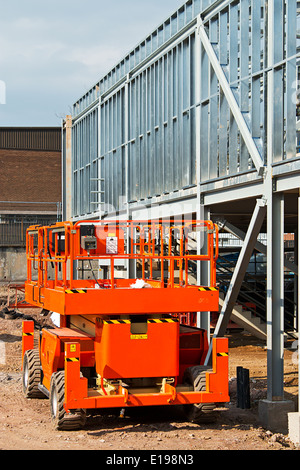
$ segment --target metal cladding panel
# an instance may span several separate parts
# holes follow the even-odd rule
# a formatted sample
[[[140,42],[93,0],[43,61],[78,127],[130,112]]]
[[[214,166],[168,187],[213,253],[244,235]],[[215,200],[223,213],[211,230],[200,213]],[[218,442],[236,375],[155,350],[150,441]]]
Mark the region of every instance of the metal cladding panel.
[[[100,212],[109,214],[127,207],[124,203],[149,202],[153,197],[178,193],[202,183],[246,173],[266,164],[268,148],[272,147],[273,163],[296,157],[296,117],[297,74],[299,57],[297,39],[297,1],[274,0],[274,15],[270,22],[267,5],[263,0],[189,0],[132,51],[104,77],[75,103],[73,109],[73,216],[78,217]],[[273,102],[271,108],[267,100],[270,72],[273,76]],[[267,133],[267,122],[272,112],[273,130],[272,142]],[[268,50],[274,50],[272,58]]]
[[[130,118],[129,123],[129,159],[130,163],[129,180],[129,201],[137,201],[167,192],[171,192],[196,183],[195,174],[196,165],[195,144],[195,76],[190,64],[195,61],[195,33],[191,33],[188,37],[142,71],[134,75],[129,85]]]

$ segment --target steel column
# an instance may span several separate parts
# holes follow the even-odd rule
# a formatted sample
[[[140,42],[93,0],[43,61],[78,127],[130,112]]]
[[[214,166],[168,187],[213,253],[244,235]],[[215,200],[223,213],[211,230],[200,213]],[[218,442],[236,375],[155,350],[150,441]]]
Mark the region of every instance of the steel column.
[[[208,262],[197,262],[197,284],[199,285],[208,286],[210,282],[210,268]],[[208,339],[210,342],[210,312],[198,312],[197,319],[197,327],[204,328],[207,332]],[[207,251],[207,237],[198,234],[197,247],[197,254]],[[206,220],[210,220],[210,209],[206,207],[204,209],[204,215],[200,205],[199,211],[199,215],[200,219]]]
[[[299,261],[300,253],[300,190],[299,188],[298,207],[298,301],[297,305],[298,323],[298,413],[300,410],[300,379],[299,381],[300,373],[300,355],[299,351],[300,325],[300,265]]]
[[[210,211],[209,207],[204,207],[201,203],[201,190],[200,181],[204,178],[203,171],[203,164],[201,172],[201,160],[208,158],[207,151],[205,156],[201,142],[201,106],[196,106],[196,128],[198,131],[196,135],[196,166],[197,188],[197,220],[206,220],[210,219]],[[199,32],[199,28],[197,30],[195,47],[196,51],[195,78],[196,76],[195,99],[196,103],[199,103],[201,98],[201,69],[202,65],[201,56],[201,40]],[[197,262],[197,281],[198,285],[209,285],[209,275],[207,269],[207,263],[201,263]],[[207,331],[208,340],[210,340],[210,312],[198,312],[197,317],[197,327],[206,329]],[[201,250],[206,250],[205,242],[207,238],[198,232],[197,239],[197,254],[200,254]]]
[[[283,400],[284,396],[283,364],[284,342],[284,199],[283,195],[278,194],[274,194],[271,200],[268,201],[267,244],[268,247],[267,252],[267,348],[268,391],[267,396],[269,401],[276,401]]]
[[[72,215],[72,196],[73,192],[72,183],[72,149],[72,116],[66,116],[64,133],[65,131],[65,158],[63,164],[63,192],[64,196],[63,201],[64,201],[63,214],[63,220],[69,220]]]
[[[283,324],[284,306],[283,308],[284,286],[284,264],[283,266],[284,254],[283,250],[284,220],[284,200],[281,194],[275,194],[273,190],[272,167],[276,146],[274,132],[275,120],[274,116],[275,108],[274,100],[275,86],[274,66],[275,60],[275,56],[278,52],[275,46],[275,16],[279,21],[278,12],[276,13],[276,0],[269,0],[266,5],[267,17],[268,40],[267,49],[267,64],[269,68],[266,78],[267,82],[267,100],[265,104],[267,112],[267,174],[265,182],[265,192],[267,199],[268,206],[267,221],[267,346],[268,350],[267,357],[268,385],[267,397],[269,401],[278,401],[283,399],[283,337],[284,331]],[[279,37],[277,42],[280,42],[281,32],[278,31]],[[278,8],[281,8],[278,1]]]

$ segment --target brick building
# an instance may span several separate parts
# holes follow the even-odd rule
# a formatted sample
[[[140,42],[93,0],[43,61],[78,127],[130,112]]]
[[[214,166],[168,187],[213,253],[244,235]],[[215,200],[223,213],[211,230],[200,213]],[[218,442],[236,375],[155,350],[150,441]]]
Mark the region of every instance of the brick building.
[[[27,226],[34,224],[48,224],[60,219],[62,197],[61,128],[5,128],[0,128],[0,281],[15,281],[23,280],[26,274],[24,270],[25,237]]]

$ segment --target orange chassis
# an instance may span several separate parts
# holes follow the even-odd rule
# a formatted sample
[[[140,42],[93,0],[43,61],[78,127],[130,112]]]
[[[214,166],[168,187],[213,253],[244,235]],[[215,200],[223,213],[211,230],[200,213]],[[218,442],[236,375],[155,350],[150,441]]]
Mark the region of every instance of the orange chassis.
[[[70,410],[79,408],[92,409],[101,408],[150,406],[155,405],[184,405],[198,403],[224,403],[229,401],[228,388],[228,338],[213,338],[213,359],[212,372],[206,372],[206,391],[202,392],[188,391],[179,385],[174,387],[166,382],[159,393],[128,393],[128,390],[120,385],[115,395],[109,395],[104,392],[88,389],[87,380],[79,374],[82,364],[90,364],[94,362],[94,352],[81,350],[81,344],[94,339],[85,335],[77,334],[68,329],[51,330],[53,344],[58,345],[61,340],[64,344],[64,351],[56,356],[56,368],[65,370],[65,409]],[[28,349],[33,349],[33,330],[34,326],[32,321],[23,321],[23,354]],[[44,384],[50,387],[49,375],[44,378]],[[52,354],[56,350],[55,345]]]
[[[184,371],[191,366],[203,365],[208,349],[207,331],[180,324],[181,315],[190,312],[218,311],[218,291],[216,287],[215,268],[217,256],[217,228],[209,221],[174,222],[166,227],[162,222],[106,222],[85,221],[76,223],[66,222],[47,227],[31,226],[27,233],[27,263],[28,277],[25,287],[25,298],[28,303],[60,315],[60,327],[50,329],[44,328],[40,334],[38,347],[41,367],[41,381],[38,388],[49,397],[53,373],[64,370],[64,407],[67,413],[72,409],[117,408],[160,405],[188,405],[202,403],[223,403],[229,401],[228,390],[228,342],[226,338],[213,338],[212,366],[206,373],[206,390],[195,391],[192,384],[183,383]],[[189,285],[189,263],[205,261],[210,265],[210,286]],[[83,270],[84,263],[88,262],[92,271],[90,260],[109,267],[109,274],[101,278],[78,279],[76,271],[80,262]],[[133,262],[146,288],[133,288],[137,278],[129,279],[119,278],[115,266],[120,260]],[[199,255],[190,254],[188,248],[188,233],[200,230],[206,234],[205,252]],[[34,324],[30,321],[24,321],[22,355],[34,348]],[[157,380],[158,385],[139,386],[134,382],[146,379]],[[98,381],[91,386],[90,376],[85,376],[85,370],[92,370]],[[178,239],[176,251],[171,242],[176,229]],[[113,246],[114,253],[107,253],[108,246]],[[128,387],[127,380],[135,384]],[[163,241],[167,233],[167,241]]]

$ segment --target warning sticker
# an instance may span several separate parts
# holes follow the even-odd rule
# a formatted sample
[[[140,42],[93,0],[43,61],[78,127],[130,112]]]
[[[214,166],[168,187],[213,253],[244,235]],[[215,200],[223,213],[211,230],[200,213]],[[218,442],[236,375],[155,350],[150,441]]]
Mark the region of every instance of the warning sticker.
[[[129,337],[133,340],[146,340],[148,337],[148,335],[146,334],[133,334]]]
[[[106,240],[106,254],[118,254],[118,238],[116,237],[107,237]]]

